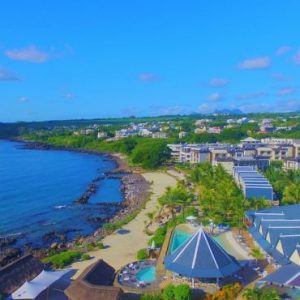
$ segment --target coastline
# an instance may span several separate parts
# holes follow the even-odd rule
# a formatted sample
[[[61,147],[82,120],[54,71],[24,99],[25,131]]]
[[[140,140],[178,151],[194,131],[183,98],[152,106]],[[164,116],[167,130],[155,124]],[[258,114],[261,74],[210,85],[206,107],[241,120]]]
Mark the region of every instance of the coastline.
[[[143,248],[147,248],[149,239],[151,238],[145,231],[146,225],[150,222],[148,214],[157,211],[158,199],[165,191],[167,187],[176,186],[177,181],[174,177],[164,172],[157,171],[153,172],[145,172],[141,174],[147,182],[152,182],[150,199],[146,202],[145,207],[138,212],[134,219],[122,226],[121,230],[114,231],[107,235],[101,240],[104,244],[104,248],[93,251],[88,251],[88,253],[92,258],[88,260],[75,262],[69,267],[78,271],[76,273],[73,277],[75,280],[84,270],[84,269],[99,259],[103,259],[117,270],[126,264],[136,260],[136,255],[137,251]]]
[[[129,167],[125,157],[120,154],[102,152],[88,149],[84,149],[60,146],[51,145],[43,143],[30,142],[18,139],[10,140],[11,141],[23,143],[24,149],[50,150],[69,151],[88,154],[105,156],[106,158],[115,162],[116,166],[104,175],[112,178],[116,177],[121,179],[121,188],[123,195],[123,201],[116,206],[116,212],[111,216],[103,220],[103,222],[95,231],[88,235],[61,242],[57,242],[39,247],[32,248],[25,245],[21,248],[16,248],[12,242],[3,247],[4,251],[3,250],[0,256],[0,263],[4,261],[7,263],[12,261],[18,257],[23,251],[31,253],[39,258],[45,257],[49,252],[66,250],[75,248],[76,244],[79,240],[83,243],[93,243],[102,239],[111,233],[110,231],[103,228],[103,224],[112,224],[118,222],[139,211],[143,206],[149,197],[149,189],[150,185],[139,173],[133,173],[132,169]],[[54,235],[53,236],[62,234],[49,232],[49,236]],[[89,184],[86,191],[88,191],[90,186]]]

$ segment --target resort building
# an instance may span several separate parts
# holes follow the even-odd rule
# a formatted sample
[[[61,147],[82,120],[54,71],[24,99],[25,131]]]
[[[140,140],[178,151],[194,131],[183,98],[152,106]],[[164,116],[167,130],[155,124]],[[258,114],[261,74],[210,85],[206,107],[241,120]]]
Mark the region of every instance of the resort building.
[[[67,295],[69,300],[81,300],[85,299],[94,300],[102,299],[109,300],[119,300],[122,298],[123,292],[121,288],[115,287],[113,285],[115,275],[115,271],[113,267],[112,267],[103,260],[100,260],[95,263],[89,266],[69,287],[65,290],[65,294]]]
[[[237,183],[241,188],[244,194],[245,198],[249,199],[250,198],[264,198],[268,200],[273,200],[273,190],[272,186],[269,182],[265,177],[258,173],[254,167],[246,166],[238,166],[233,168],[233,174],[235,179]]]
[[[295,170],[300,170],[300,157],[296,157],[298,158],[287,158],[284,162],[284,169],[287,170],[292,170],[297,171]]]
[[[19,288],[24,282],[29,281],[33,279],[40,274],[43,270],[44,266],[41,262],[30,255],[22,256],[22,257],[0,269],[0,294],[7,296],[11,294]]]
[[[269,283],[296,287],[300,287],[300,208],[300,204],[296,204],[294,205],[284,206],[268,208],[256,211],[248,211],[245,216],[249,227],[249,231],[257,244],[267,255],[268,259],[274,262],[277,266],[277,270],[273,273],[259,281],[263,283]]]
[[[176,274],[190,278],[193,282],[195,278],[200,279],[216,279],[217,283],[221,277],[222,278],[229,276],[239,270],[240,266],[236,259],[230,255],[201,227],[189,239],[175,250],[165,257],[164,262],[166,269]]]

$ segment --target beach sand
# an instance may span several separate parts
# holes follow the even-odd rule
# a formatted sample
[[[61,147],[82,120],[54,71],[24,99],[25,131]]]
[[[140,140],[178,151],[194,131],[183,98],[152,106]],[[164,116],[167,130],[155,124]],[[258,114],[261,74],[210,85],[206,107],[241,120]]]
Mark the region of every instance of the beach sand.
[[[103,243],[107,248],[105,249],[89,252],[89,255],[94,258],[86,261],[77,262],[71,265],[71,268],[78,270],[73,278],[77,278],[85,268],[99,259],[103,259],[111,265],[117,270],[126,264],[136,260],[136,254],[139,249],[147,247],[150,237],[144,233],[145,226],[149,221],[148,213],[155,210],[158,203],[157,200],[164,192],[167,187],[176,185],[176,180],[171,176],[165,173],[159,172],[148,172],[142,174],[148,182],[153,182],[151,189],[152,194],[151,199],[147,202],[146,207],[138,214],[136,218],[122,228],[122,234],[117,232],[114,233],[104,238]]]
[[[251,260],[252,258],[246,250],[242,248],[242,247],[236,240],[233,236],[233,235],[231,231],[227,231],[219,236],[220,240],[222,240],[222,243],[225,249],[226,250],[238,260]]]

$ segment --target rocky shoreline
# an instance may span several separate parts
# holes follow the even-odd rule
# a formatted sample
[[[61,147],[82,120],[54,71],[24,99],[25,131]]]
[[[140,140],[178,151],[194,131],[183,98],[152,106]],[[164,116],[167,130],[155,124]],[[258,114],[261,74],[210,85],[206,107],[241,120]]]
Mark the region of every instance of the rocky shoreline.
[[[101,225],[94,233],[88,236],[78,236],[74,241],[68,241],[67,234],[72,231],[62,232],[50,232],[42,237],[43,243],[49,246],[35,248],[30,245],[24,245],[24,249],[18,248],[13,246],[17,241],[17,237],[0,239],[0,267],[15,260],[23,253],[30,253],[39,258],[43,257],[54,251],[58,252],[67,249],[74,249],[78,243],[85,244],[96,243],[112,232],[105,229],[102,225],[108,223],[112,224],[122,220],[128,216],[140,210],[143,206],[148,198],[150,185],[141,174],[133,173],[124,159],[118,155],[98,152],[98,151],[57,146],[54,146],[42,143],[18,141],[25,143],[21,146],[25,149],[50,150],[61,150],[78,152],[96,155],[107,156],[107,159],[112,160],[116,162],[116,167],[112,170],[104,174],[104,176],[99,176],[92,181],[84,193],[80,198],[74,200],[74,204],[84,205],[88,202],[89,198],[97,191],[99,183],[104,177],[111,178],[121,179],[121,189],[125,199],[120,203],[100,203],[99,206],[103,212],[111,212],[115,213],[111,217],[103,218],[100,217],[92,220],[87,220],[87,222],[94,222]]]

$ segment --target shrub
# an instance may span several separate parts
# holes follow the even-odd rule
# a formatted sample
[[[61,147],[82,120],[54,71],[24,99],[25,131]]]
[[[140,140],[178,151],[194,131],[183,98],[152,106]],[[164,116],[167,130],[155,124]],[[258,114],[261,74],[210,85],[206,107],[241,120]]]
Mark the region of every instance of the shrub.
[[[91,257],[87,254],[85,253],[81,255],[81,259],[84,260],[89,260],[90,258]]]
[[[168,284],[170,285],[167,285],[164,289],[162,294],[163,298],[163,300],[174,300],[174,285],[172,284]]]
[[[155,232],[151,240],[150,238],[149,245],[151,245],[152,241],[154,241],[156,246],[159,247],[161,247],[163,244],[166,234],[167,230],[167,226],[162,226],[164,227],[159,227]]]
[[[93,251],[95,250],[95,245],[92,243],[86,245],[87,251],[90,251],[88,252]]]
[[[98,249],[104,249],[105,247],[103,243],[101,242],[97,242],[97,244],[96,245]]]
[[[141,249],[137,251],[137,255],[136,256],[138,260],[144,260],[148,258],[148,254],[147,250],[143,248],[144,249]]]
[[[81,252],[72,250],[68,250],[70,251],[64,251],[60,253],[47,257],[43,259],[43,262],[48,263],[52,263],[55,269],[56,268],[63,268],[67,265],[70,264],[75,261],[81,257]]]
[[[185,284],[182,284],[175,286],[174,289],[173,288],[175,300],[191,300],[192,298],[192,293],[190,288],[189,285]]]

